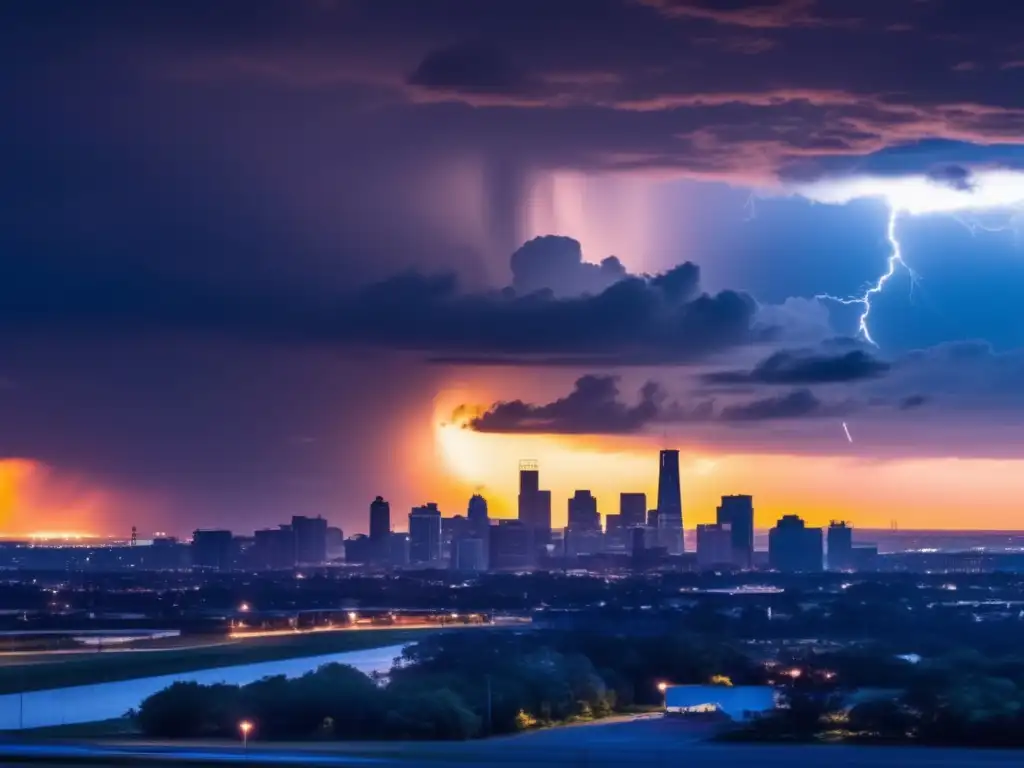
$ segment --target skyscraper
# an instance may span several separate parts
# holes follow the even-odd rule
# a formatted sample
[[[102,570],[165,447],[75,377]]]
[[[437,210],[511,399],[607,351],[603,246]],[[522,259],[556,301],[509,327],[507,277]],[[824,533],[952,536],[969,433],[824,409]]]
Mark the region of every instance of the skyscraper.
[[[646,494],[642,493],[620,493],[620,524],[622,528],[629,528],[639,526],[643,526],[646,522]]]
[[[827,532],[827,557],[828,569],[834,571],[852,570],[855,568],[852,535],[852,527],[842,521],[832,521]]]
[[[469,501],[467,513],[471,535],[482,539],[486,534],[490,523],[489,518],[487,501],[481,494],[474,494]]]
[[[586,531],[595,532],[601,529],[600,517],[597,507],[597,500],[589,490],[577,490],[568,502],[568,528],[574,531]]]
[[[539,489],[539,468],[536,461],[525,460],[520,462],[520,486],[518,500],[518,519],[531,533],[534,543],[534,551],[548,544],[551,538],[551,492]]]
[[[440,566],[442,558],[442,530],[441,513],[436,503],[429,503],[419,507],[414,507],[409,514],[409,560],[411,564]]]
[[[383,564],[388,562],[390,558],[390,539],[391,531],[390,504],[378,495],[370,506],[369,535],[372,561],[378,564]]]
[[[804,520],[796,515],[784,515],[769,532],[769,564],[773,570],[789,572],[820,572],[823,568],[822,530],[818,528],[807,528]]]
[[[732,546],[732,555],[731,564],[740,569],[751,569],[753,560],[754,536],[754,511],[752,497],[748,495],[731,495],[722,497],[721,503],[717,510],[717,523],[721,525],[727,525],[731,526]]]
[[[664,547],[670,556],[684,553],[682,506],[679,467],[679,450],[662,450],[660,454],[657,509],[658,513],[659,545]]]

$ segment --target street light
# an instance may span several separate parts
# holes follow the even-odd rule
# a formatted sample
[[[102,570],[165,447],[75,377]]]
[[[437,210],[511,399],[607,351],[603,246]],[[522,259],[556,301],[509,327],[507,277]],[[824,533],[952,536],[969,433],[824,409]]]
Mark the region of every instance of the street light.
[[[252,722],[243,720],[239,724],[239,729],[242,735],[243,743],[243,749],[247,751],[247,745],[249,733],[252,731],[253,727]]]
[[[667,708],[667,698],[666,693],[668,686],[667,682],[661,681],[657,683],[657,688],[662,695],[662,703],[663,709]]]

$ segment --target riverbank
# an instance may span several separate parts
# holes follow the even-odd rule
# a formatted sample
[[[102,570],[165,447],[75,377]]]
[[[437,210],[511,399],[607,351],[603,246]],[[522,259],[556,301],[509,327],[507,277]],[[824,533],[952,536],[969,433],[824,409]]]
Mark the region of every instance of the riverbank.
[[[0,666],[0,695],[131,680],[137,678],[176,674],[237,665],[259,663],[377,648],[414,642],[437,630],[421,629],[382,629],[373,631],[316,632],[246,638],[233,638],[206,645],[148,651],[144,653],[100,652],[70,656],[39,657],[22,665],[10,663]]]
[[[296,656],[273,661],[207,668],[167,675],[148,676],[89,685],[65,687],[0,695],[0,730],[10,731],[112,720],[122,717],[130,710],[138,708],[146,698],[179,682],[192,682],[204,685],[245,685],[267,677],[284,676],[293,679],[327,664],[336,663],[348,665],[368,675],[388,672],[406,644],[396,644],[375,648],[326,654]]]

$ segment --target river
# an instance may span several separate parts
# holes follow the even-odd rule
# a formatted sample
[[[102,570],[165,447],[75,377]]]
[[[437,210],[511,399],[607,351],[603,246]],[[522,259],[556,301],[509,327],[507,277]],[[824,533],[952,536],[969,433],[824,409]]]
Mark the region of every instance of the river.
[[[282,675],[296,677],[331,662],[348,664],[365,673],[390,671],[394,659],[401,654],[404,645],[394,645],[379,648],[224,667],[105,683],[0,695],[0,731],[99,721],[121,717],[129,710],[138,707],[145,698],[179,681],[206,684],[222,683],[244,685],[269,676]]]

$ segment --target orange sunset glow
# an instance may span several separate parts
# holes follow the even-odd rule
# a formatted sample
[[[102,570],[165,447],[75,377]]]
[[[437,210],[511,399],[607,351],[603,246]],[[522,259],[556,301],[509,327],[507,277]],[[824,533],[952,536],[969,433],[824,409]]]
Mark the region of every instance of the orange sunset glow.
[[[932,458],[877,460],[861,456],[793,455],[773,453],[716,453],[690,448],[684,442],[653,435],[620,437],[481,434],[451,420],[452,411],[438,405],[434,425],[434,449],[444,478],[429,495],[441,502],[446,514],[465,513],[466,498],[478,488],[487,498],[495,516],[516,516],[517,468],[520,459],[535,459],[540,462],[542,486],[551,490],[554,525],[565,525],[567,499],[578,489],[590,489],[598,499],[601,514],[617,513],[619,492],[644,491],[653,507],[657,488],[657,451],[664,447],[679,448],[686,528],[713,521],[720,496],[727,494],[753,494],[758,528],[769,528],[784,514],[799,514],[813,525],[827,525],[830,519],[846,519],[861,528],[888,528],[894,519],[903,529],[1015,529],[1019,524],[1019,499],[1024,488],[1021,478],[1024,462],[1013,460]],[[438,399],[439,403],[457,402],[467,393],[455,390]]]
[[[80,479],[68,477],[37,461],[20,458],[0,459],[0,537],[37,538],[79,538],[103,534],[112,526],[117,524],[113,516],[118,502],[118,494],[97,488]]]

